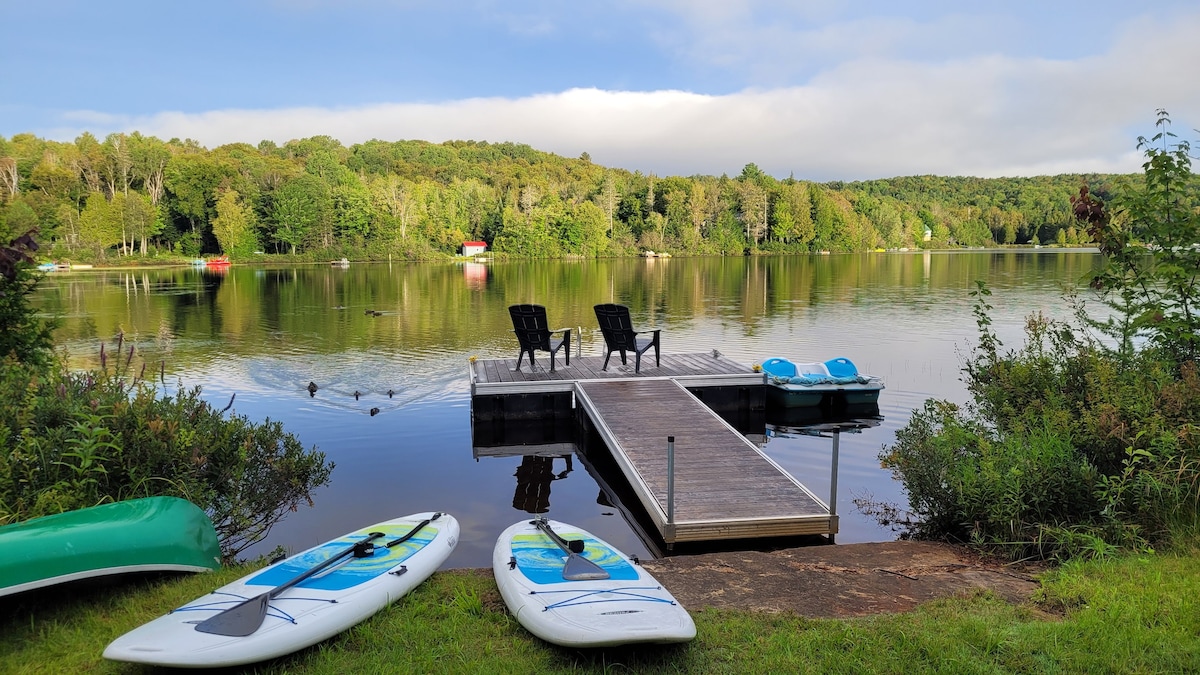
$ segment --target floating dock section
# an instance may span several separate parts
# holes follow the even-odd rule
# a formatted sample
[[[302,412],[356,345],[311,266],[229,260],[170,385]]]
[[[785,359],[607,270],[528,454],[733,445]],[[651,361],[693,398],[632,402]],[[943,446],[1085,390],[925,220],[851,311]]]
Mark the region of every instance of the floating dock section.
[[[613,355],[607,371],[601,370],[603,356],[573,356],[569,367],[559,358],[552,373],[547,358],[516,372],[516,359],[475,360],[471,364],[472,405],[494,420],[508,412],[520,415],[569,407],[583,412],[597,431],[665,543],[692,542],[818,534],[836,535],[838,522],[829,507],[734,428],[713,404],[749,399],[761,402],[765,396],[763,375],[714,351],[710,353],[663,355],[659,368],[644,354],[640,374]]]

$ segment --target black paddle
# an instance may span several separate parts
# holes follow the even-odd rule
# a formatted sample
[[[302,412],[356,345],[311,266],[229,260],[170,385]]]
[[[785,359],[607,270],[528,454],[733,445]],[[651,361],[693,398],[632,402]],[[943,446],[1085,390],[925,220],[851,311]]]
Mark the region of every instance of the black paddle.
[[[268,611],[270,600],[286,590],[302,582],[347,556],[352,554],[356,557],[366,557],[373,554],[374,548],[371,542],[386,535],[381,532],[373,532],[367,537],[294,578],[263,594],[246,600],[199,623],[195,627],[196,631],[232,637],[243,637],[254,633],[260,627]],[[390,548],[408,540],[433,520],[443,515],[439,512],[416,525],[406,534],[387,543],[385,547]]]
[[[565,580],[576,581],[609,579],[610,574],[595,563],[579,555],[584,549],[584,542],[580,540],[565,541],[553,531],[545,517],[540,517],[531,522],[539,529],[546,533],[564,552],[568,553],[568,557],[563,569],[562,575]]]
[[[292,579],[262,594],[248,599],[197,624],[195,630],[207,633],[233,637],[242,637],[252,634],[260,627],[267,613],[270,600],[284,591],[311,577],[347,556],[353,554],[360,558],[372,554],[374,546],[369,543],[386,535],[381,532],[373,532],[369,536]]]
[[[410,539],[414,536],[422,529],[431,522],[439,518],[443,515],[441,512],[436,512],[429,518],[424,520],[413,527],[408,533],[389,542],[384,545],[387,548],[391,548]]]

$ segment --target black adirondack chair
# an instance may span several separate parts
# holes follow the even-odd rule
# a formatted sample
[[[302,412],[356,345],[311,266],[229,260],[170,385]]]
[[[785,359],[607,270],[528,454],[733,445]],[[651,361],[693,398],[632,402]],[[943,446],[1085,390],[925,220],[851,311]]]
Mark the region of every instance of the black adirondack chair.
[[[611,303],[595,305],[594,309],[606,346],[606,358],[601,370],[607,370],[609,359],[614,351],[620,352],[622,364],[626,364],[626,354],[631,350],[635,355],[635,373],[640,372],[640,359],[643,353],[653,346],[655,353],[656,368],[660,365],[660,329],[638,333],[633,328],[628,307]],[[647,334],[653,337],[638,337]]]
[[[549,330],[545,306],[529,304],[510,305],[509,310],[521,350],[516,368],[520,371],[522,358],[528,353],[530,366],[534,367],[534,351],[538,350],[551,352],[551,371],[555,371],[555,356],[557,351],[565,347],[565,362],[569,366],[571,328]],[[562,333],[560,338],[555,339],[555,333]]]

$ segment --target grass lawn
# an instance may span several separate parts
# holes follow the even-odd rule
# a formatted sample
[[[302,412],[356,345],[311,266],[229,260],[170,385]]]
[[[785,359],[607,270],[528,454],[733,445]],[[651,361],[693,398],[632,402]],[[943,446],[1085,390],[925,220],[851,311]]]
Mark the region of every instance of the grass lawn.
[[[688,645],[582,650],[557,648],[532,637],[506,613],[489,571],[458,570],[438,573],[404,598],[348,632],[291,656],[249,667],[244,672],[342,675],[352,673],[901,673],[928,672],[955,673],[1200,673],[1200,547],[1179,551],[1068,565],[1047,575],[1036,603],[1016,607],[987,594],[928,603],[909,613],[848,620],[811,620],[795,616],[712,609],[693,611],[698,637]],[[154,670],[105,660],[99,654],[113,638],[248,572],[241,567],[203,575],[77,584],[0,599],[0,673],[134,673]]]

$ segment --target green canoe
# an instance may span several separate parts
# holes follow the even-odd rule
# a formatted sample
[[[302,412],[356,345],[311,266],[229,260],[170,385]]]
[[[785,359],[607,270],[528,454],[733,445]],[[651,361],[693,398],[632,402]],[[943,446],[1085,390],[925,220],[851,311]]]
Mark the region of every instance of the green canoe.
[[[220,550],[213,524],[203,510],[186,500],[174,497],[151,497],[107,504],[29,520],[0,528],[0,596],[79,579],[127,572],[172,571],[196,572],[217,569],[220,565]]]

